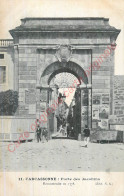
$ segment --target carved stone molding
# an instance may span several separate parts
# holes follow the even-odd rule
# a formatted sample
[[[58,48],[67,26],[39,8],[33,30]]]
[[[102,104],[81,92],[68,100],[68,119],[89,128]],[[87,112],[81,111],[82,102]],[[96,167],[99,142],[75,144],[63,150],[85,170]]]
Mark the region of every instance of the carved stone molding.
[[[72,47],[69,45],[60,45],[56,51],[56,55],[57,59],[61,62],[68,62],[70,59],[72,55]]]

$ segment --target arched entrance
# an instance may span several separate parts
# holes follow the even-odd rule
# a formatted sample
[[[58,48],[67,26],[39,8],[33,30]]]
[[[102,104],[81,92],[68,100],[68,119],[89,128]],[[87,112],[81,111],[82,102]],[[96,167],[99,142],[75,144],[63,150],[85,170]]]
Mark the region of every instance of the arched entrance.
[[[80,82],[77,77],[65,69],[65,70],[58,72],[58,71],[52,74],[53,76],[49,78],[49,85],[52,90],[51,94],[49,97],[49,101],[51,105],[56,99],[60,98],[61,102],[57,107],[55,111],[54,110],[54,115],[50,115],[49,118],[49,126],[52,127],[53,127],[53,122],[56,129],[54,128],[54,137],[61,137],[76,138],[76,129],[74,129],[74,120],[76,125],[77,125],[77,121],[74,117],[76,110],[74,110],[75,102],[75,100],[78,101],[75,98],[75,92],[78,87],[80,84]],[[80,127],[81,129],[81,124]],[[74,82],[75,80],[75,84]],[[52,117],[52,121],[51,119]]]
[[[68,63],[58,62],[53,63],[46,68],[43,72],[41,76],[39,90],[40,88],[39,95],[40,99],[39,104],[39,115],[42,115],[46,113],[47,119],[47,123],[42,125],[47,127],[50,136],[56,136],[76,138],[77,139],[79,134],[80,134],[82,129],[85,125],[89,123],[89,91],[87,87],[88,85],[88,78],[83,68],[78,65],[75,63],[69,61]],[[46,96],[46,99],[43,98]],[[44,109],[43,107],[44,104]]]
[[[61,62],[57,61],[53,63],[52,63],[48,66],[47,66],[45,70],[41,73],[40,84],[44,83],[46,85],[50,83],[48,82],[52,79],[50,78],[55,76],[54,75],[58,74],[56,73],[67,72],[72,73],[74,75],[79,79],[80,83],[87,84],[88,84],[88,77],[85,71],[81,66],[76,63],[71,61],[67,62]],[[46,81],[43,80],[46,79]]]

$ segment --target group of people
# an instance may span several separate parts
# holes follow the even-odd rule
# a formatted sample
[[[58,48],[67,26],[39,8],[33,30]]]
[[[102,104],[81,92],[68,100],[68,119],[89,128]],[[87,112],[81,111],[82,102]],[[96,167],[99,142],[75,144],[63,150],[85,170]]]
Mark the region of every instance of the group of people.
[[[46,140],[48,143],[48,132],[46,128],[42,128],[42,130],[38,124],[36,131],[36,138],[38,143],[41,141],[45,142],[44,141]]]
[[[45,140],[48,141],[48,132],[46,128],[42,128],[42,130],[38,124],[36,131],[36,137],[38,144],[41,140],[42,141],[44,142]],[[67,133],[65,133],[65,130],[61,125],[60,129],[60,133],[61,131],[63,135],[67,134],[67,137],[74,136],[74,131],[73,126],[72,128],[68,122],[67,127]],[[88,147],[89,140],[90,134],[90,130],[86,124],[85,127],[85,128],[83,132],[84,136],[84,137],[85,146],[83,147]]]

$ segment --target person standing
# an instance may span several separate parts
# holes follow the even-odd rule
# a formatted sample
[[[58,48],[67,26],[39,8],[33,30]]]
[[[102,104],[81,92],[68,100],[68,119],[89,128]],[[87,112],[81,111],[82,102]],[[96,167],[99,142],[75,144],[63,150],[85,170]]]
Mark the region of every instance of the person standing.
[[[43,128],[42,133],[42,138],[44,144],[45,139],[48,143],[48,132],[46,128]]]
[[[84,132],[84,137],[85,147],[87,147],[89,142],[90,132],[90,130],[86,124],[85,127],[85,128],[83,132]]]
[[[36,132],[37,140],[38,144],[40,140],[41,142],[41,129],[39,125],[38,124]]]
[[[67,123],[67,138],[69,138],[70,134],[71,128],[69,123]]]
[[[59,130],[59,131],[63,137],[65,134],[65,130],[61,124]]]

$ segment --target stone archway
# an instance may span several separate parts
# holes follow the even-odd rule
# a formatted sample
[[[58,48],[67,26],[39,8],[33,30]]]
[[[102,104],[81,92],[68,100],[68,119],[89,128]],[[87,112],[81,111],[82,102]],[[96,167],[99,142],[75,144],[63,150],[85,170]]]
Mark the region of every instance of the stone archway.
[[[46,67],[44,71],[43,71],[40,79],[39,94],[40,99],[39,103],[39,107],[41,107],[40,115],[44,115],[46,111],[46,116],[49,117],[47,116],[51,117],[53,120],[54,113],[50,106],[50,97],[52,92],[52,88],[50,86],[50,82],[57,74],[65,72],[70,73],[76,77],[79,82],[79,83],[76,95],[77,97],[77,94],[80,95],[80,98],[76,100],[76,105],[78,105],[78,109],[79,110],[75,109],[76,112],[80,113],[80,115],[76,115],[81,118],[80,119],[78,122],[78,134],[81,133],[81,129],[88,123],[89,113],[89,101],[88,103],[89,97],[89,90],[87,89],[88,83],[88,78],[83,68],[79,65],[75,63],[70,61],[65,63],[66,62],[62,62],[56,61],[58,62],[55,62]],[[55,127],[50,125],[49,124],[49,118],[48,118],[47,119],[47,123],[45,125],[48,129],[50,133],[50,127]],[[82,112],[82,107],[85,108],[85,112],[84,110],[85,116],[85,121]],[[86,96],[87,98],[87,106],[86,103],[83,105],[83,99],[86,99]],[[90,109],[90,116],[91,114],[91,107]],[[77,118],[75,114],[75,119],[77,119]],[[58,99],[58,97],[55,98]],[[78,103],[79,101],[79,105]]]
[[[44,71],[42,72],[41,77],[39,83],[42,84],[44,83],[44,85],[48,85],[49,81],[48,80],[49,77],[52,77],[54,72],[61,72],[65,70],[68,72],[72,73],[73,74],[78,78],[79,78],[80,82],[86,84],[88,84],[88,77],[84,69],[78,64],[72,61],[66,62],[61,62],[57,61],[53,63],[52,63],[46,67]],[[45,81],[44,79],[45,77]]]

